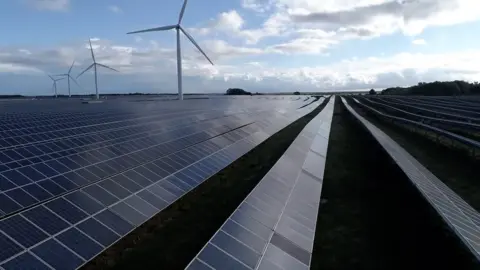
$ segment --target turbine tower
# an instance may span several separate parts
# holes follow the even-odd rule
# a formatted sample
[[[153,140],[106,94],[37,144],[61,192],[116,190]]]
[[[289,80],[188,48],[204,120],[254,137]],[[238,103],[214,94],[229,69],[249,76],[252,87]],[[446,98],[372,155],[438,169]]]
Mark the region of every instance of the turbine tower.
[[[119,71],[115,69],[110,67],[96,62],[95,56],[94,55],[93,48],[91,43],[91,39],[89,39],[90,48],[91,52],[93,63],[83,71],[77,76],[77,79],[83,74],[87,71],[91,69],[93,66],[94,70],[95,86],[96,94],[96,98],[98,101],[99,97],[98,87],[97,70],[97,66],[109,69],[114,71],[119,72]]]
[[[73,80],[80,88],[80,86],[76,80],[70,75],[73,67],[75,63],[75,60],[74,60],[69,70],[68,69],[68,73],[62,74],[58,74],[53,76],[64,76],[68,81],[68,94],[70,98],[71,96],[70,83],[70,79]]]
[[[55,98],[57,98],[57,83],[55,82],[62,80],[66,78],[56,78],[58,79],[51,77],[53,76],[48,75],[53,82],[53,84],[52,88],[54,91]]]
[[[185,0],[181,9],[179,16],[178,23],[174,25],[169,25],[161,27],[154,28],[136,31],[127,33],[127,34],[131,34],[147,32],[164,31],[175,29],[176,30],[177,52],[177,65],[178,87],[178,96],[179,100],[183,100],[182,77],[181,47],[180,38],[180,32],[182,32],[192,43],[205,57],[213,66],[213,63],[189,33],[187,33],[185,29],[181,26],[181,24],[186,7],[188,0]]]

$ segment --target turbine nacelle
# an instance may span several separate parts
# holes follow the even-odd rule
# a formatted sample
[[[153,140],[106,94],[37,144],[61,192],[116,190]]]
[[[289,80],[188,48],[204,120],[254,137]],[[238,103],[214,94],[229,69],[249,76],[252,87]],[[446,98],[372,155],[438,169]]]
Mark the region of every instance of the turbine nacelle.
[[[71,97],[70,82],[70,80],[73,80],[81,89],[81,87],[75,79],[70,75],[73,67],[75,63],[75,60],[74,60],[71,65],[68,71],[68,73],[62,74],[58,74],[53,76],[62,76],[66,78],[67,78],[68,82],[68,93],[69,97]]]
[[[178,84],[178,88],[179,100],[183,100],[182,81],[182,73],[181,52],[180,37],[180,33],[183,33],[187,38],[213,66],[214,64],[194,39],[181,25],[184,15],[186,7],[188,0],[185,0],[182,6],[179,16],[178,23],[174,25],[170,25],[159,27],[141,30],[137,31],[129,32],[126,34],[133,34],[149,32],[166,31],[174,29],[177,31],[177,66]]]
[[[95,85],[96,93],[96,99],[99,99],[98,85],[97,72],[97,66],[112,70],[112,71],[119,72],[119,71],[115,69],[103,64],[97,63],[95,57],[91,41],[91,39],[89,39],[89,42],[91,54],[93,62],[93,63],[84,70],[78,75],[77,74],[77,79],[86,72],[92,68],[94,68]]]
[[[54,90],[54,94],[56,98],[57,96],[57,81],[59,81],[64,79],[66,78],[55,78],[50,75],[47,74],[49,78],[53,81],[52,88]]]

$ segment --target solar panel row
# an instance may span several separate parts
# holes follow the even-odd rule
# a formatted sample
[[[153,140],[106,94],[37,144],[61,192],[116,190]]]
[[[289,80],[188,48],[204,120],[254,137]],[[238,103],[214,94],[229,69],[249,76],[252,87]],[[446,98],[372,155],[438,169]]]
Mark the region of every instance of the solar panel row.
[[[238,126],[234,130],[228,129],[194,145],[183,148],[143,165],[81,188],[29,209],[22,211],[0,220],[0,266],[5,269],[23,269],[34,266],[38,269],[75,269],[163,209],[270,136],[293,121],[312,110],[318,103],[297,112],[276,113],[268,118],[260,118],[254,123]],[[209,135],[214,134],[210,130]]]
[[[413,103],[403,102],[403,100],[395,101],[391,100],[387,98],[379,98],[369,98],[371,99],[384,104],[397,107],[398,108],[402,108],[418,114],[423,114],[432,116],[445,118],[455,120],[467,121],[471,122],[476,123],[480,122],[480,118],[477,116],[462,115],[461,113],[449,112],[444,111],[440,109],[434,107],[434,109],[429,109],[428,106]]]
[[[443,219],[470,250],[475,257],[480,261],[480,214],[452,190],[420,163],[404,149],[386,134],[374,125],[360,115],[342,98],[342,102],[346,107],[365,127],[393,159]]]
[[[42,125],[35,123],[22,124],[22,126],[29,125],[35,125],[32,127],[26,127],[18,129],[3,129],[2,134],[2,140],[0,140],[0,146],[3,148],[7,148],[25,144],[30,144],[38,142],[49,141],[53,139],[57,140],[63,138],[76,137],[80,135],[91,134],[95,134],[104,131],[114,131],[123,128],[128,127],[131,129],[136,127],[140,128],[156,121],[171,119],[174,117],[191,116],[192,113],[177,113],[173,114],[169,114],[132,118],[127,119],[117,118],[122,120],[109,121],[109,119],[100,118],[98,119],[86,119],[85,121],[71,122],[67,122],[63,119],[54,121],[57,124]],[[15,125],[20,126],[20,124]]]
[[[68,123],[87,121],[99,121],[101,119],[113,121],[118,120],[123,120],[131,118],[138,117],[135,113],[126,111],[121,112],[117,111],[108,111],[86,112],[63,112],[56,112],[49,113],[39,112],[34,115],[26,114],[18,114],[2,115],[0,118],[0,122],[7,130],[34,127],[39,126],[57,125],[61,121]],[[168,111],[158,109],[151,112],[157,114],[157,112],[169,113]]]
[[[224,111],[220,109],[206,111],[204,108],[197,110],[187,109],[183,112],[153,109],[147,111],[149,112],[136,111],[132,112],[124,110],[118,110],[110,112],[87,113],[79,112],[69,115],[71,116],[49,114],[44,117],[30,114],[23,117],[10,117],[6,120],[1,116],[0,123],[3,128],[0,134],[2,139],[16,137],[14,140],[0,141],[0,147],[8,147],[30,142],[41,141],[50,138],[56,138],[69,135],[72,136],[90,132],[119,128],[130,125],[138,125],[150,122],[182,116],[190,115],[190,116],[202,113],[223,113]],[[257,111],[262,109],[253,107],[253,110],[242,110],[246,112]],[[232,114],[242,112],[238,109],[227,113]],[[42,134],[42,138],[38,138],[37,134]],[[91,129],[96,126],[96,130]]]
[[[129,137],[136,138],[136,136],[145,137],[158,133],[167,132],[167,131],[207,120],[219,118],[227,116],[226,114],[217,113],[203,114],[193,116],[185,116],[168,120],[147,122],[142,124],[132,125],[127,127],[117,128],[111,130],[100,132],[97,127],[88,127],[89,132],[85,133],[81,133],[78,129],[71,131],[74,136],[64,137],[55,137],[55,139],[45,143],[38,143],[34,146],[29,144],[15,147],[14,151],[10,149],[3,151],[0,158],[0,163],[11,169],[17,166],[12,162],[22,162],[31,158],[46,154],[55,155],[60,155],[66,151],[87,146],[96,145],[104,147],[113,144],[127,141]],[[12,138],[17,142],[19,138]],[[58,132],[66,132],[64,129]],[[49,158],[47,155],[45,158]]]
[[[476,140],[476,138],[471,136],[473,135],[468,136],[469,134],[466,129],[460,129],[464,131],[459,134],[455,133],[456,128],[455,128],[449,124],[429,123],[429,124],[424,123],[422,119],[421,121],[407,119],[407,118],[391,115],[378,110],[370,106],[365,104],[354,98],[354,102],[355,102],[364,108],[382,117],[402,123],[415,126],[427,131],[432,132],[438,136],[445,137],[458,142],[465,145],[466,148],[472,150],[480,148],[480,142]]]
[[[212,106],[204,106],[207,103],[214,105],[217,110],[226,110],[232,105],[236,106],[238,103],[243,101],[247,107],[258,108],[276,106],[273,104],[284,103],[296,99],[292,97],[277,99],[271,97],[263,98],[254,97],[250,98],[238,98],[228,97],[220,98],[216,98],[191,100],[188,99],[182,104],[160,101],[167,101],[163,99],[145,99],[131,98],[104,100],[101,106],[85,108],[85,105],[80,103],[78,99],[43,100],[31,101],[27,100],[15,101],[11,100],[7,101],[0,100],[0,119],[19,119],[43,116],[56,117],[82,115],[90,115],[94,118],[96,114],[110,113],[114,114],[118,113],[122,114],[132,112],[143,114],[147,111],[154,111],[159,114],[166,113],[173,111],[178,111],[180,105],[182,111],[201,110],[207,110]],[[137,107],[142,103],[143,107]]]
[[[141,130],[139,125],[123,130],[116,129],[108,133],[98,133],[98,127],[86,127],[90,131],[88,136],[83,137],[79,137],[78,129],[74,130],[76,137],[74,138],[59,140],[59,137],[55,137],[55,141],[43,144],[37,144],[34,146],[27,146],[13,150],[7,150],[0,156],[0,160],[5,166],[0,166],[0,171],[3,171],[44,161],[75,153],[72,148],[91,148],[94,143],[99,144],[108,139],[114,142],[122,142],[121,135],[135,136],[134,132],[141,132],[149,134],[153,132],[152,128],[157,126],[161,129],[157,131],[165,131],[163,127],[167,127],[172,124],[178,124],[187,123],[181,119],[174,119],[169,122],[157,122],[159,123],[148,122]],[[201,121],[206,120],[210,116],[214,117],[214,115],[207,115],[196,115],[196,117],[190,119],[190,122]],[[17,144],[18,137],[14,139]],[[58,132],[66,132],[64,129]]]
[[[334,104],[334,98],[332,98],[322,112],[308,124],[278,161],[198,254],[186,268],[190,270],[209,269],[309,269],[321,192],[326,155]]]
[[[93,148],[91,144],[81,148],[77,147],[74,151],[63,150],[54,156],[50,153],[34,157],[36,163],[5,171],[0,174],[0,216],[9,214],[34,204],[48,199],[113,174],[118,173],[132,167],[176,151],[227,131],[250,123],[256,119],[262,119],[268,113],[259,113],[248,119],[245,114],[243,119],[239,119],[239,116],[231,116],[197,124],[158,134],[152,133],[145,137],[102,147]],[[20,155],[22,148],[10,150]],[[18,164],[23,160],[16,156]],[[8,151],[2,152],[7,155],[12,153]],[[79,145],[72,141],[69,145]]]
[[[109,158],[115,155],[118,155],[135,146],[135,144],[131,145],[132,141],[127,142],[118,137],[122,134],[128,134],[134,137],[133,131],[123,133],[119,130],[115,130],[111,135],[105,133],[67,140],[56,140],[48,144],[38,144],[25,147],[7,150],[3,151],[0,158],[9,163],[0,165],[0,171],[4,171],[4,175],[10,175],[10,180],[5,177],[0,178],[0,191],[7,191],[17,186],[17,181],[24,182],[29,180],[24,176],[32,176],[35,180],[47,176],[50,178],[54,176],[50,174],[57,172],[64,173],[69,170],[77,169],[84,164],[89,164],[88,160],[98,161],[98,157]],[[60,191],[63,186],[59,187],[46,180],[43,188],[48,187],[48,191],[55,195]],[[189,121],[180,121],[185,119],[177,119],[177,122],[164,123],[158,131],[164,131],[169,129],[167,125],[176,124],[187,124]],[[156,139],[157,143],[161,141],[159,134],[152,134],[154,130],[151,129],[154,124],[150,123],[149,129],[141,130],[145,132],[149,135],[157,135],[157,137],[147,139]],[[208,118],[204,115],[198,115],[194,118],[191,118],[189,122],[202,121]],[[107,164],[106,168],[113,167],[112,164],[123,166],[110,159],[110,166]],[[103,142],[107,139],[117,144],[107,145]],[[119,161],[128,162],[129,157],[125,156]],[[37,190],[37,186],[29,187],[32,191]],[[147,143],[149,142],[145,139],[137,143]],[[82,180],[77,174],[73,174],[75,178]],[[161,134],[164,138],[169,136],[168,132],[167,134]],[[104,153],[98,153],[99,149],[105,151]],[[67,181],[66,185],[71,185],[71,181]],[[125,146],[119,145],[123,140]],[[12,192],[12,197],[17,193]],[[138,159],[140,153],[136,153]],[[35,163],[36,168],[32,168]],[[17,171],[22,169],[22,173]],[[15,182],[12,178],[16,178]],[[163,123],[156,123],[159,125]],[[90,130],[97,130],[93,128]],[[97,158],[90,158],[93,156]]]

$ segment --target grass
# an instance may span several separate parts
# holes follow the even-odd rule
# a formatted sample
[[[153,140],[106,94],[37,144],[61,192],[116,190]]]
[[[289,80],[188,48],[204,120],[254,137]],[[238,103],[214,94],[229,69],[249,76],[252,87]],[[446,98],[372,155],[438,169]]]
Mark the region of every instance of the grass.
[[[128,235],[86,265],[83,269],[184,269],[187,265],[219,228],[228,217],[277,161],[309,121],[318,114],[326,104],[327,100],[321,106],[274,135],[241,158],[208,180]]]
[[[423,120],[425,121],[419,121],[419,119],[413,119],[410,117],[406,117],[403,115],[399,114],[395,111],[376,104],[370,104],[364,100],[360,100],[365,104],[371,107],[390,115],[394,116],[403,117],[413,121],[420,122],[451,132],[469,139],[478,140],[480,137],[480,133],[458,127],[453,127],[449,125],[444,126],[435,121]],[[450,148],[454,148],[458,150],[464,151],[472,155],[472,146],[439,134],[435,132],[428,131],[420,127],[405,123],[402,122],[401,124],[412,131],[419,133],[424,133],[421,135],[429,137],[431,140],[439,142]],[[477,155],[473,152],[473,157],[477,158]],[[393,120],[398,124],[400,121]],[[385,117],[385,121],[389,118]],[[359,106],[355,104],[357,107]]]
[[[449,269],[475,269],[470,256],[452,235],[448,229],[403,173],[374,139],[344,107],[337,97],[331,131],[322,196],[322,202],[320,206],[311,269]]]
[[[458,147],[452,147],[446,142],[437,142],[431,139],[434,138],[418,131],[412,132],[410,127],[396,125],[381,120],[373,115],[365,112],[367,110],[362,110],[353,102],[349,103],[356,108],[357,112],[361,113],[374,123],[390,136],[428,169],[458,194],[473,207],[480,212],[480,182],[478,182],[478,175],[480,175],[480,159],[467,155],[465,151],[458,150]]]

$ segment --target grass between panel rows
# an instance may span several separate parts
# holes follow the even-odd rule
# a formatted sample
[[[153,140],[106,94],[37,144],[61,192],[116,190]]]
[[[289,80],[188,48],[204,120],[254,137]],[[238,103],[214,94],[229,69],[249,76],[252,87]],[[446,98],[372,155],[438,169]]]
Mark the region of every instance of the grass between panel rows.
[[[337,97],[331,130],[322,195],[322,202],[320,206],[311,269],[462,269],[473,269],[472,259],[404,174],[376,141],[346,109]]]
[[[277,161],[309,121],[315,117],[324,107],[328,101],[327,99],[324,103],[310,113],[294,122],[268,139],[248,153],[203,183],[198,187],[161,212],[88,263],[82,269],[184,269],[187,265],[219,228],[241,202]]]
[[[480,174],[480,160],[474,158],[468,155],[463,151],[451,147],[447,144],[441,142],[437,142],[426,134],[423,134],[416,129],[414,133],[410,127],[397,125],[389,122],[383,121],[379,118],[358,106],[353,102],[349,103],[360,113],[380,128],[391,137],[428,169],[453,190],[478,211],[480,211],[480,183],[477,178]]]

